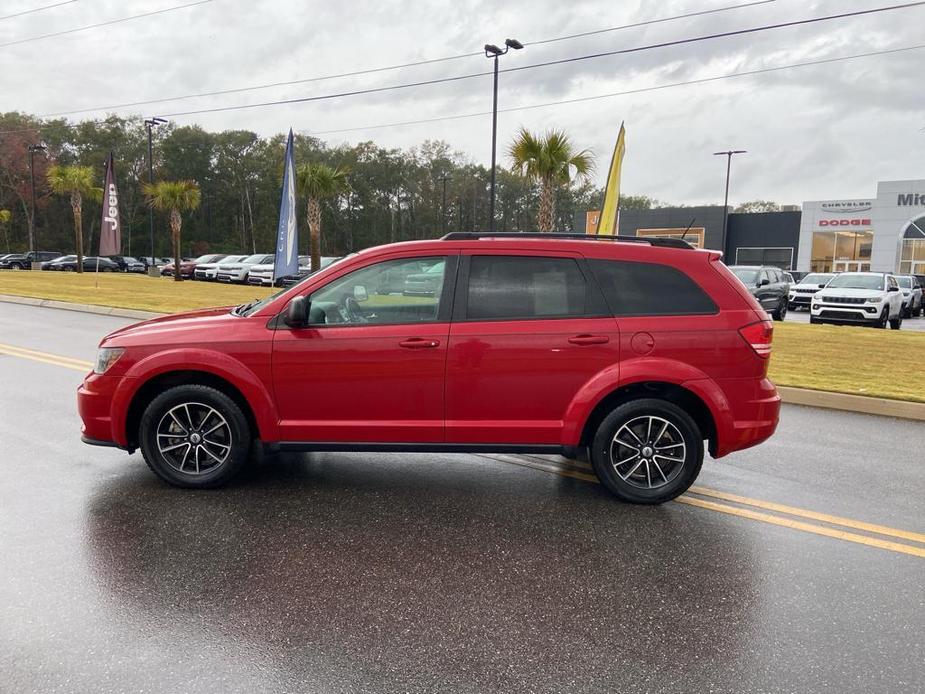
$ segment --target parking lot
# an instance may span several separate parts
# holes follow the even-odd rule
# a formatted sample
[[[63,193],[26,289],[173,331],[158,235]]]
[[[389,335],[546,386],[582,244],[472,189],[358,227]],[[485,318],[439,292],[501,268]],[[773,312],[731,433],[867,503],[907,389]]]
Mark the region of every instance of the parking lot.
[[[914,690],[922,681],[921,649],[925,618],[921,580],[925,550],[921,423],[785,406],[779,431],[768,444],[706,465],[693,493],[663,507],[622,506],[605,493],[581,463],[530,456],[333,453],[266,457],[231,488],[206,493],[166,488],[147,469],[139,455],[81,445],[74,393],[101,336],[125,320],[0,303],[0,371],[2,376],[0,548],[5,576],[0,585],[0,663],[5,691],[474,691],[774,691],[893,692]]]

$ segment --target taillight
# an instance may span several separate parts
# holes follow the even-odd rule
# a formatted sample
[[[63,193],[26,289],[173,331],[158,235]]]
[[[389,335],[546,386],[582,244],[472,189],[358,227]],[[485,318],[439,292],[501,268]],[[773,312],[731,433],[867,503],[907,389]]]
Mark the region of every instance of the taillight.
[[[770,357],[772,344],[773,324],[769,321],[759,321],[740,328],[739,333],[759,357],[766,359]]]

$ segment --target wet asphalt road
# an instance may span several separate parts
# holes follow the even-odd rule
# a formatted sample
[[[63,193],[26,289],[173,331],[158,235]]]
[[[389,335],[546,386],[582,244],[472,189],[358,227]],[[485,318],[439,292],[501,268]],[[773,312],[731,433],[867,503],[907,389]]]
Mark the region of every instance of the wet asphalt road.
[[[925,678],[925,558],[680,502],[649,509],[617,504],[597,484],[567,476],[569,469],[530,457],[542,470],[475,455],[319,454],[266,458],[231,488],[207,492],[178,491],[160,484],[137,455],[80,445],[73,393],[82,376],[77,370],[0,353],[0,692],[352,692],[356,691],[565,692],[921,692]],[[787,406],[777,435],[764,446],[706,464],[697,486],[896,528],[925,533],[925,424]],[[0,304],[0,343],[89,360],[101,335],[124,321],[52,310]],[[885,540],[925,549],[912,540],[876,535]],[[836,527],[802,518],[811,527]],[[876,536],[854,528],[856,537]]]

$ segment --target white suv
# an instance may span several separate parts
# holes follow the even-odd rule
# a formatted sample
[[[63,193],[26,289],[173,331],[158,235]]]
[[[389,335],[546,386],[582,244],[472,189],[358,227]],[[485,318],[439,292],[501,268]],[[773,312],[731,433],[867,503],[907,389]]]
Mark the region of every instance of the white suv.
[[[835,277],[835,273],[810,273],[801,279],[799,283],[791,284],[788,299],[788,308],[793,311],[802,308],[809,309],[811,304],[812,297],[831,280]]]
[[[923,290],[919,283],[918,278],[911,275],[898,275],[896,278],[903,296],[903,303],[904,315],[906,318],[921,316],[923,308]]]
[[[879,328],[885,328],[888,321],[892,329],[900,329],[903,317],[903,303],[902,294],[895,276],[888,273],[864,272],[845,272],[837,275],[823,288],[812,297],[810,323],[859,324],[872,325]]]
[[[225,282],[246,283],[250,269],[257,265],[273,263],[274,256],[270,254],[254,254],[243,259],[237,262],[230,262],[224,261],[219,264],[216,274],[216,280],[220,282]]]
[[[197,280],[204,280],[211,281],[216,279],[216,275],[219,265],[239,262],[248,256],[242,255],[229,255],[218,262],[198,264],[194,270],[193,277]]]

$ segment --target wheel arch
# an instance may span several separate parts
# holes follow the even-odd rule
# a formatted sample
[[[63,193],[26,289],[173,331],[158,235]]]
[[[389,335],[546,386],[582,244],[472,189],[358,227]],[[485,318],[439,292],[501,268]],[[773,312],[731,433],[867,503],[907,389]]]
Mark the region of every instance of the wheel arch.
[[[208,371],[192,369],[179,369],[160,373],[145,381],[132,395],[125,415],[124,436],[129,448],[134,449],[139,445],[138,434],[141,419],[145,409],[156,396],[172,387],[182,385],[200,385],[213,388],[231,398],[240,408],[245,417],[253,439],[260,439],[260,429],[253,408],[241,390],[227,379]]]
[[[708,440],[710,453],[715,455],[718,445],[718,430],[716,420],[712,411],[702,397],[682,385],[665,381],[645,380],[624,385],[616,388],[602,397],[593,408],[585,420],[579,439],[579,446],[586,447],[590,444],[598,427],[608,413],[620,405],[633,400],[652,398],[668,401],[680,407],[691,416],[703,435]]]

